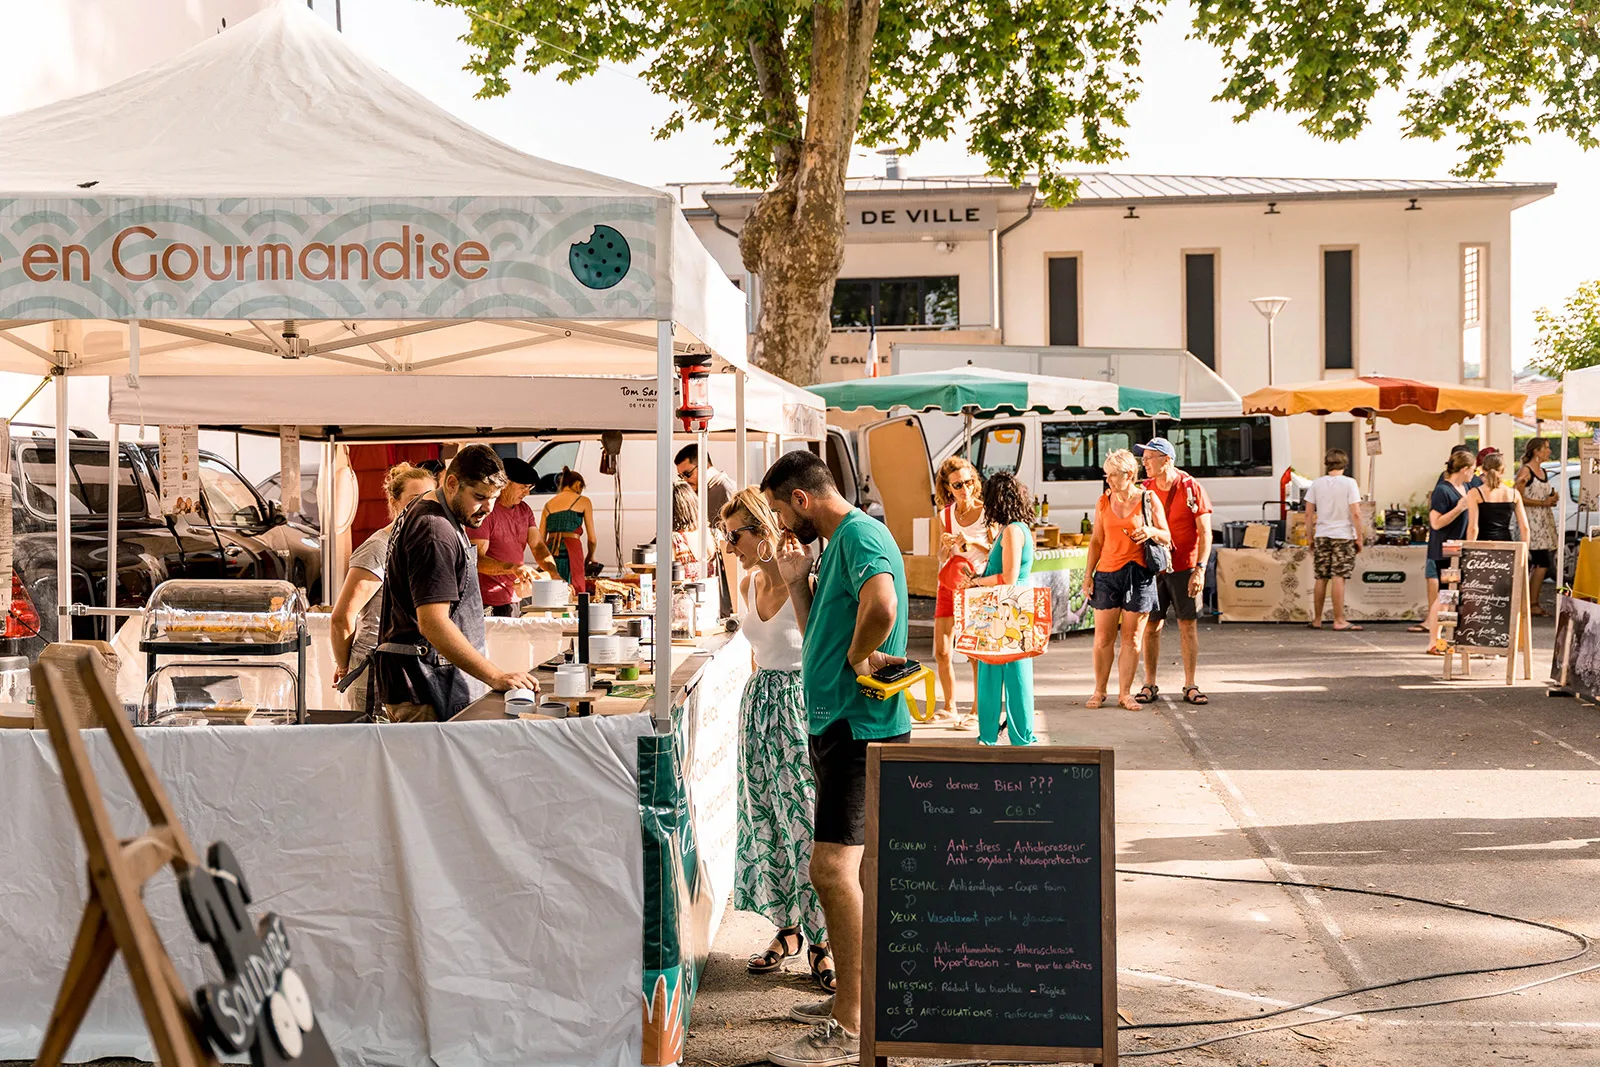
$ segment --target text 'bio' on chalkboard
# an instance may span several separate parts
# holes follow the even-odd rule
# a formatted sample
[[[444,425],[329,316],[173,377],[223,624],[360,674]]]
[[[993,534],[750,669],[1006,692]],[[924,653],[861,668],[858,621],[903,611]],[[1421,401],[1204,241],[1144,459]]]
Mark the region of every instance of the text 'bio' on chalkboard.
[[[870,1056],[976,1057],[1051,1062],[1066,1060],[1113,1064],[1116,1058],[1113,758],[1111,750],[1039,746],[1026,748],[893,744],[869,749],[867,846],[863,867],[866,893],[862,1063]]]
[[[1454,643],[1459,647],[1474,649],[1510,649],[1519,606],[1521,584],[1517,581],[1523,566],[1520,542],[1470,542],[1462,547],[1458,564],[1460,575]]]

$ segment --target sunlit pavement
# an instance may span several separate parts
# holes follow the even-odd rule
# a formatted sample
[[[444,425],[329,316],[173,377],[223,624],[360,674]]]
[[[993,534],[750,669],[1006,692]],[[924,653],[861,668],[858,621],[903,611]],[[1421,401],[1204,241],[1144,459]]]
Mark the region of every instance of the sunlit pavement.
[[[1200,709],[1182,704],[1175,640],[1164,648],[1161,698],[1149,711],[1084,710],[1092,676],[1088,634],[1058,640],[1035,667],[1042,731],[1052,743],[1116,749],[1119,867],[1346,886],[1454,902],[1600,935],[1600,709],[1545,694],[1552,630],[1537,619],[1533,681],[1505,686],[1503,660],[1474,661],[1473,678],[1443,683],[1439,659],[1421,654],[1425,638],[1385,624],[1345,635],[1298,626],[1203,626],[1200,682],[1213,703]],[[1556,934],[1441,908],[1343,893],[1121,875],[1118,880],[1120,1002],[1131,1023],[1249,1016],[1356,987],[1410,976],[1566,956],[1577,946]],[[1149,1058],[1149,1063],[1315,1064],[1600,1064],[1600,972],[1549,982],[1513,995],[1393,1013],[1372,1013],[1377,1007],[1476,995],[1536,982],[1600,963],[1598,952],[1564,964],[1425,982],[1340,1000],[1267,1021],[1123,1033],[1123,1055],[1289,1022],[1292,1028]],[[791,1003],[815,995],[799,960],[783,976],[749,977],[744,961],[771,933],[754,915],[728,914],[694,1013],[688,1063],[747,1064],[798,1030],[783,1019]],[[974,738],[919,728],[918,738]]]

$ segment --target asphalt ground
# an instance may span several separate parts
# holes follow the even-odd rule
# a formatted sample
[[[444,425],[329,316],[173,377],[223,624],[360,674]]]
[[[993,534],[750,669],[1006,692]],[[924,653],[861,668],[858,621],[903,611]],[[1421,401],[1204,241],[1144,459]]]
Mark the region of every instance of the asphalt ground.
[[[1288,887],[1118,875],[1119,1008],[1129,1024],[1243,1017],[1247,1022],[1124,1031],[1121,1054],[1149,1053],[1150,1064],[1346,1065],[1600,1064],[1600,971],[1562,976],[1600,965],[1600,949],[1563,964],[1433,980],[1345,998],[1263,1021],[1265,1012],[1360,986],[1438,972],[1539,962],[1578,951],[1570,937],[1459,911],[1371,896],[1299,888],[1309,882],[1413,896],[1536,920],[1600,938],[1600,709],[1545,693],[1552,633],[1547,620],[1535,620],[1534,680],[1504,685],[1504,660],[1474,661],[1472,677],[1443,683],[1439,659],[1422,654],[1425,638],[1396,625],[1368,624],[1360,634],[1271,625],[1202,624],[1200,680],[1213,703],[1191,708],[1180,701],[1176,641],[1164,647],[1161,699],[1144,712],[1082,708],[1091,680],[1089,635],[1060,638],[1036,664],[1036,701],[1049,741],[1115,748],[1119,868],[1283,881]],[[818,995],[798,959],[781,976],[749,976],[743,960],[764,946],[772,928],[757,916],[728,912],[693,1013],[686,1063],[722,1067],[763,1061],[765,1051],[802,1031],[785,1019],[790,1004]],[[1449,1005],[1381,1013],[1378,1008],[1487,994],[1537,982],[1521,992]],[[1183,1051],[1157,1051],[1286,1022],[1291,1026]],[[914,630],[913,653],[927,655],[928,630]],[[918,729],[918,738],[973,737]]]

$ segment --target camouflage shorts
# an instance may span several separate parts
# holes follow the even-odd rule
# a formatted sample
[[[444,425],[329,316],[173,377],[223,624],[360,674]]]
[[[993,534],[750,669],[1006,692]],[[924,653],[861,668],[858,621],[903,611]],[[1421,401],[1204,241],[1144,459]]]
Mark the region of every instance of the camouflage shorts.
[[[1313,544],[1314,577],[1318,580],[1341,578],[1347,579],[1353,576],[1356,557],[1357,542],[1352,539],[1340,539],[1316,537]]]

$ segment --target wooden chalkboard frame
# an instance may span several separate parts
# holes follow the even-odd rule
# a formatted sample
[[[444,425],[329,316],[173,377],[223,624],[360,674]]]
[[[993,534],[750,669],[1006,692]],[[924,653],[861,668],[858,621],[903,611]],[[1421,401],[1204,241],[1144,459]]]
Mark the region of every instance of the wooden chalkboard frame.
[[[1091,1063],[1114,1067],[1118,1060],[1115,877],[1114,751],[1110,749],[1055,746],[999,747],[915,743],[911,744],[871,744],[868,749],[865,845],[861,874],[864,892],[861,1004],[861,1063],[887,1067],[889,1055],[919,1058],[966,1058],[1047,1063]],[[881,765],[885,762],[955,762],[973,764],[1095,765],[1099,768],[1101,915],[1102,1044],[1099,1048],[1023,1046],[876,1041],[878,860]]]
[[[1450,651],[1444,658],[1444,679],[1452,680],[1452,658],[1459,654],[1461,675],[1470,675],[1470,654],[1505,655],[1505,684],[1510,685],[1515,681],[1516,662],[1519,650],[1523,661],[1524,680],[1532,679],[1531,608],[1527,595],[1528,569],[1528,547],[1520,541],[1464,541],[1461,545],[1462,552],[1473,551],[1511,552],[1514,556],[1511,601],[1511,630],[1506,648],[1480,647],[1453,643]],[[1459,617],[1461,607],[1459,591],[1456,609]],[[1462,565],[1458,556],[1456,566]]]

